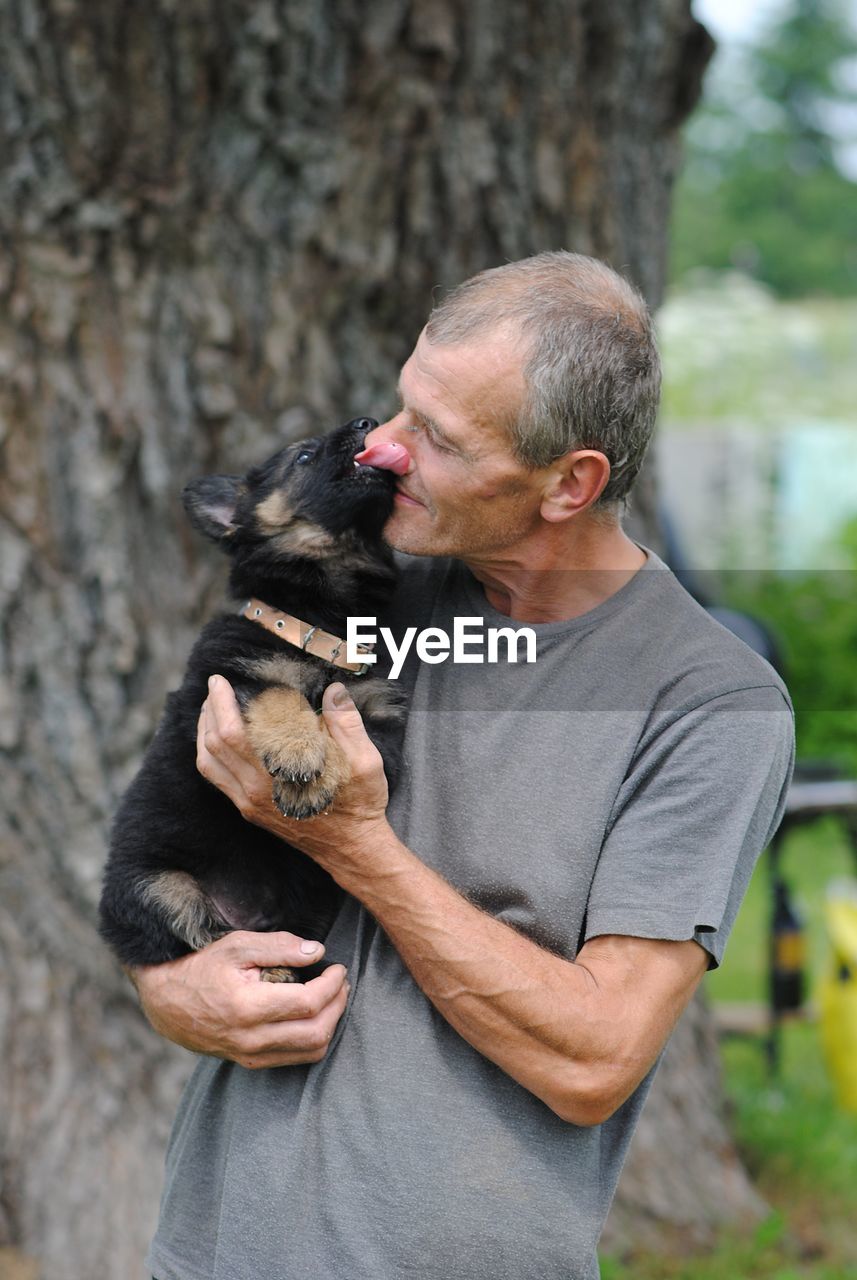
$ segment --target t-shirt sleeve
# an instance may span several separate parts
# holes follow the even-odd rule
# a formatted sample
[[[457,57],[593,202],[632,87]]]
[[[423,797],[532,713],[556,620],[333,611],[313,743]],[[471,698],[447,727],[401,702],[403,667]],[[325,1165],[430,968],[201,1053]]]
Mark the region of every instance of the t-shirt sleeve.
[[[725,693],[672,718],[643,741],[618,796],[591,887],[583,938],[609,934],[677,940],[694,939],[710,954],[712,967],[720,964],[726,942],[758,856],[774,834],[781,818],[794,761],[793,717],[788,702],[776,687],[766,686]]]

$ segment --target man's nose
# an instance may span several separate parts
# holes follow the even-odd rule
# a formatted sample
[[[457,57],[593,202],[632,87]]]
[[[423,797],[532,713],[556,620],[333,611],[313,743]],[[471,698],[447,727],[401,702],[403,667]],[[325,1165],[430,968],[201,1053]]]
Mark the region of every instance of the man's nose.
[[[398,436],[396,429],[396,418],[394,417],[381,424],[376,424],[366,435],[364,441],[364,447],[368,448],[375,444],[391,442],[400,442]]]

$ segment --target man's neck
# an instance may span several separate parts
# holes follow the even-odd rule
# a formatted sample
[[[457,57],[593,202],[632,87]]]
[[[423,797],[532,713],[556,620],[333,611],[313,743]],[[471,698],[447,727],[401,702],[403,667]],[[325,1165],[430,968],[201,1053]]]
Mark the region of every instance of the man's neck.
[[[593,525],[585,529],[579,528],[574,538],[547,541],[541,546],[485,559],[464,560],[483,587],[487,601],[494,609],[515,621],[537,623],[568,620],[590,612],[619,591],[640,570],[647,558],[646,554],[626,536],[619,525]]]

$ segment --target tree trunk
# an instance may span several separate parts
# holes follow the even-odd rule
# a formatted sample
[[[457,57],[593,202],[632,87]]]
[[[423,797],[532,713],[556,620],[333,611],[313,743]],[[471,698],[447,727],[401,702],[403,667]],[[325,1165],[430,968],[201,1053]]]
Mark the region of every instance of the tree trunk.
[[[187,478],[213,468],[243,468],[285,439],[389,406],[396,372],[423,323],[434,287],[545,247],[568,246],[606,258],[629,273],[655,305],[662,293],[669,194],[677,160],[677,129],[695,100],[711,44],[682,0],[469,0],[380,0],[369,6],[346,0],[0,0],[0,236],[0,430],[2,854],[0,858],[0,1042],[0,1241],[35,1257],[43,1280],[137,1276],[156,1210],[164,1143],[189,1056],[160,1041],[144,1024],[128,985],[96,937],[93,920],[109,817],[151,734],[167,690],[177,682],[194,632],[222,594],[222,565],[187,531],[177,495]],[[642,1220],[704,1224],[713,1185],[728,1216],[751,1195],[722,1130],[712,1128],[719,1095],[698,1010],[662,1071],[621,1196],[621,1224],[633,1234]],[[670,1171],[677,1144],[681,1149],[681,1180]]]

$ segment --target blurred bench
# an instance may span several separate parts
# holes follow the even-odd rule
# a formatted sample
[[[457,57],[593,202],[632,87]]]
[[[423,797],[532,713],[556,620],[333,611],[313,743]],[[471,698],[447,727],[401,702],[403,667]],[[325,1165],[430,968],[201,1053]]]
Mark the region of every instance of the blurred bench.
[[[799,764],[787,798],[784,816],[780,834],[804,823],[828,814],[834,814],[843,818],[848,829],[854,851],[857,856],[857,780],[848,780],[831,776],[828,780],[806,779],[802,776],[805,767]]]

